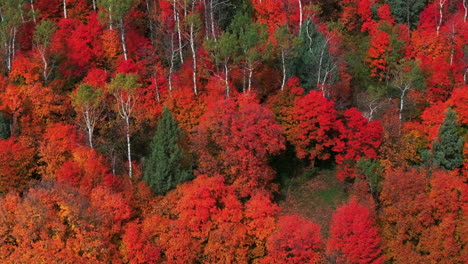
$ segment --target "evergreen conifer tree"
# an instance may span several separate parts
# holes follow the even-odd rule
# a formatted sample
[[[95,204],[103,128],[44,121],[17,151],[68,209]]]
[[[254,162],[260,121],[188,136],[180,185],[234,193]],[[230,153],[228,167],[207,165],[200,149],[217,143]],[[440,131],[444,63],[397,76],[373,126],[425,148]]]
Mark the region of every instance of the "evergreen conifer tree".
[[[165,194],[176,186],[188,180],[192,177],[190,164],[187,164],[186,154],[180,144],[183,134],[176,121],[165,106],[161,117],[158,123],[156,133],[151,143],[151,152],[145,163],[144,174],[144,179],[156,194]]]
[[[456,168],[461,167],[463,163],[463,148],[464,140],[457,133],[457,126],[456,115],[450,107],[446,114],[445,120],[440,127],[438,137],[434,140],[432,148],[433,156],[432,154],[433,163],[434,165],[442,167],[448,170],[452,170]]]
[[[332,83],[336,81],[337,75],[337,69],[333,58],[329,51],[329,39],[320,32],[312,21],[306,20],[302,27],[302,29],[292,55],[287,60],[287,76],[296,76],[300,78],[302,87],[307,91],[318,89],[317,85],[320,83]]]

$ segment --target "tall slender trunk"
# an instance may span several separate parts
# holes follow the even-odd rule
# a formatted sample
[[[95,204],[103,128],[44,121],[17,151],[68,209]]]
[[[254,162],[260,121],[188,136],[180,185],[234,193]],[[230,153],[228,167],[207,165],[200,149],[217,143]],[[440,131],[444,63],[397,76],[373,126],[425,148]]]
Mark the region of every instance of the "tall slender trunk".
[[[169,93],[172,98],[172,77],[174,65],[174,59],[175,55],[174,46],[174,35],[172,32],[171,37],[171,46],[170,63],[169,74],[168,79]]]
[[[282,67],[282,76],[281,91],[283,91],[285,86],[286,80],[286,71],[285,58],[284,49],[281,49],[281,53]]]
[[[30,0],[30,6],[32,13],[34,23],[38,22],[36,21],[36,17],[34,5],[34,1],[32,0]]]
[[[125,61],[129,60],[128,59],[126,44],[125,35],[125,27],[123,22],[123,18],[120,19],[121,31],[121,39],[123,52]]]
[[[39,51],[41,56],[41,59],[44,65],[43,68],[43,72],[44,84],[47,84],[48,78],[48,63],[45,54],[45,47],[44,49]]]
[[[329,39],[328,36],[322,48],[320,57],[319,62],[317,81],[316,87],[319,88],[321,76],[321,72],[322,68],[323,60],[324,55],[327,44],[328,44]],[[325,96],[324,91],[322,91],[324,98]]]
[[[403,115],[402,117],[404,106],[404,100],[406,93],[409,89],[409,85],[405,85],[404,88],[401,89],[400,102],[399,113],[399,117],[400,125],[400,127],[402,123]]]
[[[468,2],[467,0],[463,0],[464,14],[464,23],[466,23],[468,14]]]
[[[15,51],[16,47],[15,48],[16,36],[16,27],[12,27],[10,31],[10,35],[9,39],[5,42],[5,49],[7,50],[7,54],[6,58],[7,62],[7,68],[8,72],[11,72],[12,67],[12,63],[14,59],[15,55]]]
[[[247,89],[250,93],[251,89],[252,77],[254,68],[253,65],[249,65],[249,70],[248,68],[249,73],[248,78],[248,89]]]
[[[112,15],[112,8],[113,7],[109,6],[109,30],[113,30]]]
[[[451,44],[450,62],[450,65],[454,65],[453,64],[455,49],[455,25],[453,22],[452,27]]]
[[[194,32],[194,26],[193,21],[190,25],[190,45],[192,53],[193,67],[193,75],[192,73],[193,81],[193,88],[195,96],[197,96],[198,92],[197,85],[197,60],[195,47]]]
[[[131,154],[131,150],[130,133],[130,122],[128,114],[125,119],[126,125],[126,131],[127,149],[127,153],[129,168],[129,177],[132,178],[133,170]]]
[[[63,0],[63,10],[64,18],[67,19],[67,9],[66,0]]]
[[[243,76],[242,80],[243,78],[242,83],[242,90],[244,94],[246,91],[246,67],[242,67],[242,78]]]
[[[229,74],[229,69],[227,63],[227,62],[224,63],[225,77],[226,93],[226,97],[229,98],[230,96],[230,90],[228,78]]]
[[[466,69],[465,67],[464,77],[463,75],[464,84],[467,84],[468,78],[468,67]]]
[[[160,95],[159,86],[157,82],[157,72],[155,71],[154,75],[153,73],[153,78],[155,85],[155,92],[158,103],[160,103]]]
[[[439,17],[436,28],[437,36],[439,36],[440,28],[442,24],[443,20],[443,7],[445,4],[446,0],[439,0]]]
[[[96,0],[92,0],[93,10],[95,13],[96,11]]]
[[[213,39],[216,42],[217,41],[216,36],[214,22],[214,15],[213,4],[213,0],[210,0],[210,17],[211,31]]]
[[[178,45],[179,45],[178,49],[181,62],[182,64],[184,61],[182,50],[182,40],[180,24],[180,19],[178,10],[176,6],[176,1],[174,0],[174,16],[176,23],[176,27],[178,38]]]
[[[301,0],[298,0],[299,8],[299,34],[300,36],[301,32],[303,17],[302,5]]]
[[[93,148],[93,140],[92,140],[94,128],[94,122],[92,119],[89,108],[87,105],[85,108],[84,115],[86,126],[87,127],[88,141],[90,148]]]

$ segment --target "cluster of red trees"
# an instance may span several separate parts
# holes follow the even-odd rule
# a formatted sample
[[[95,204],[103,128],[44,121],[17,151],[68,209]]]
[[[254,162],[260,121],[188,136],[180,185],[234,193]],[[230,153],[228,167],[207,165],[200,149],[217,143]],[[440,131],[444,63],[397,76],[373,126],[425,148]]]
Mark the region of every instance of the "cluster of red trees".
[[[381,263],[464,263],[468,261],[468,0],[401,1],[359,0],[190,0],[3,0],[0,4],[0,253],[0,263]],[[336,177],[346,184],[350,199],[337,208],[328,227],[320,226],[300,215],[285,215],[277,203],[284,183],[277,175],[277,163],[290,161],[287,178],[324,166],[336,168]],[[156,195],[142,177],[151,142],[165,105],[184,133],[179,146],[188,153],[184,160],[194,177],[163,195]]]

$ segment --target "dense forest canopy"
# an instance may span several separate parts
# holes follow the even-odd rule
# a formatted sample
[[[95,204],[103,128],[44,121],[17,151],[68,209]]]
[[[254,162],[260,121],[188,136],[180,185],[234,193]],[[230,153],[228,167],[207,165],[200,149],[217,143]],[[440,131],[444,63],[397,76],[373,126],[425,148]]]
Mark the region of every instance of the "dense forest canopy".
[[[0,263],[367,263],[468,263],[468,0],[13,0],[0,0]]]

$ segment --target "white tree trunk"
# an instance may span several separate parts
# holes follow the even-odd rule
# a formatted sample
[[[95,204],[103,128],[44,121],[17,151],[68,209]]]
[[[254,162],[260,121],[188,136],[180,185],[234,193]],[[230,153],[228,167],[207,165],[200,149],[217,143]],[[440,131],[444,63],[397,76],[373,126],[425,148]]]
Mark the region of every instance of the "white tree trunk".
[[[174,65],[174,60],[175,54],[174,45],[173,40],[174,42],[174,36],[175,35],[171,34],[171,48],[170,61],[170,65],[168,79],[169,93],[172,98],[172,88],[173,90],[172,83],[172,77]]]
[[[407,83],[403,88],[400,88],[401,92],[400,99],[399,116],[400,125],[402,122],[403,116],[404,102],[405,96],[407,91],[408,91],[410,87]]]
[[[329,39],[328,36],[322,48],[320,57],[319,62],[317,81],[317,86],[316,84],[317,89],[319,88],[321,77],[321,72],[322,68],[323,60],[324,55],[327,44],[328,44]],[[323,90],[322,92],[324,97],[325,97],[325,94]]]
[[[64,18],[67,19],[67,9],[66,0],[63,0],[63,10]]]
[[[253,65],[249,65],[248,72],[249,70],[248,81],[248,87],[247,89],[250,93],[251,89],[252,77],[254,69]]]
[[[282,78],[281,91],[283,91],[285,86],[286,78],[286,71],[285,58],[284,49],[281,50],[282,67]]]
[[[112,15],[112,8],[113,7],[109,6],[109,30],[113,31],[111,30],[113,30]]]
[[[301,30],[303,21],[303,16],[302,5],[301,0],[298,0],[299,8],[299,35],[301,34]]]
[[[45,48],[38,48],[38,49],[40,53],[41,59],[43,63],[43,73],[44,83],[46,84],[48,80],[48,63],[45,54]]]
[[[180,23],[180,19],[176,5],[176,1],[174,0],[174,9],[173,7],[174,13],[174,18],[176,22],[176,27],[178,38],[178,49],[181,62],[182,63],[184,62],[182,46],[182,40]]]
[[[193,65],[193,75],[192,73],[193,81],[193,88],[195,96],[199,95],[198,94],[197,83],[197,60],[195,47],[194,32],[194,25],[192,22],[190,25],[190,45],[192,53]]]
[[[445,5],[446,1],[447,0],[439,0],[439,19],[437,23],[436,32],[437,32],[437,36],[439,35],[441,24],[442,26],[443,18],[443,6]]]
[[[226,93],[226,97],[229,98],[230,96],[230,90],[228,78],[229,70],[227,63],[226,61],[224,64],[225,73],[225,77]]]
[[[95,13],[96,11],[96,0],[92,0],[93,10]]]
[[[126,60],[127,62],[128,58],[126,45],[125,34],[125,29],[122,17],[120,20],[121,28],[121,38],[123,53],[125,62]]]
[[[156,70],[153,76],[153,78],[155,85],[155,92],[158,103],[160,103],[160,95],[159,86],[157,82],[157,73]]]
[[[129,177],[132,178],[133,171],[131,154],[131,150],[130,133],[130,127],[129,116],[127,116],[125,120],[126,124],[126,130],[127,148],[127,152],[129,167]]]
[[[89,106],[86,106],[85,109],[84,113],[84,117],[86,125],[88,137],[88,142],[90,147],[93,148],[93,140],[92,140],[94,128],[94,117],[93,119],[91,112],[90,114]]]
[[[467,0],[463,0],[464,14],[464,23],[466,23],[468,14],[468,2]]]
[[[213,39],[216,42],[217,41],[216,36],[214,22],[214,17],[213,4],[213,0],[210,0],[210,17],[211,31]]]
[[[34,1],[32,0],[30,0],[30,5],[32,13],[34,23],[38,22],[36,20],[36,18],[34,6]]]

